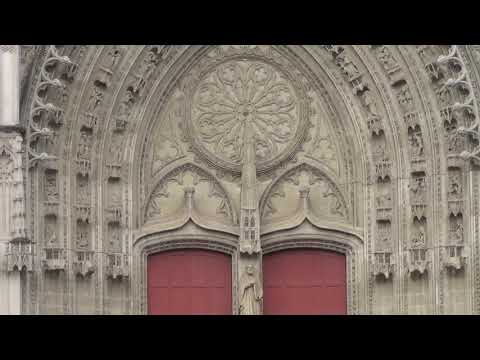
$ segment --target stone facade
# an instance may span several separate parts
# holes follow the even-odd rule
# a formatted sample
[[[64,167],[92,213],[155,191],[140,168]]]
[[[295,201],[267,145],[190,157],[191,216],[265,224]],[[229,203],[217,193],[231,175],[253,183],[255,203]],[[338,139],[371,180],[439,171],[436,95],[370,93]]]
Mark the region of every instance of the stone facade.
[[[480,46],[394,46],[390,45],[226,46],[22,46],[20,86],[20,133],[4,130],[0,137],[0,196],[8,218],[0,218],[0,239],[10,254],[19,253],[19,259],[3,256],[1,278],[15,277],[17,311],[26,314],[142,314],[147,312],[146,258],[150,254],[170,249],[189,248],[211,249],[232,255],[234,314],[262,313],[261,297],[245,301],[245,289],[250,286],[262,293],[262,254],[289,248],[319,248],[345,253],[347,260],[347,301],[349,314],[480,314],[479,170],[478,108],[480,72]],[[2,233],[2,220],[15,225]]]

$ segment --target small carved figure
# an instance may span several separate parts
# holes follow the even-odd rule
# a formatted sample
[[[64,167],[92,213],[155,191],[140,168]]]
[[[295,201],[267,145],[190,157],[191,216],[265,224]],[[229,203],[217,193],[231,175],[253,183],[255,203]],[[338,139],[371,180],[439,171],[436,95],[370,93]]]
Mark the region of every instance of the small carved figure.
[[[341,68],[343,72],[347,77],[348,81],[356,77],[360,74],[358,69],[352,61],[344,56],[337,56],[336,61],[337,65]]]
[[[47,223],[46,228],[46,243],[48,246],[52,246],[56,244],[57,240],[57,236],[56,232],[55,225],[51,223]]]
[[[416,157],[422,157],[424,154],[424,145],[423,138],[420,130],[410,134],[409,138],[411,147],[412,155]]]
[[[78,199],[79,203],[83,204],[88,203],[89,198],[89,194],[88,183],[85,181],[79,181],[78,184]]]
[[[58,199],[58,193],[56,183],[56,177],[53,175],[47,175],[46,178],[45,190],[47,201],[57,201]]]
[[[454,233],[454,238],[456,242],[462,242],[463,240],[463,226],[460,220],[459,222],[457,222]]]
[[[376,198],[377,202],[377,207],[379,208],[383,208],[390,207],[391,205],[391,195],[388,193],[384,193],[386,194],[381,194]]]
[[[439,102],[441,106],[444,106],[451,105],[451,94],[449,89],[447,88],[443,88],[437,92],[437,97]]]
[[[104,95],[97,87],[93,87],[93,90],[91,95],[90,96],[87,107],[87,112],[93,113],[102,102],[104,97]]]
[[[111,70],[113,70],[117,64],[121,56],[121,52],[120,50],[115,48],[108,52],[108,55],[107,60],[105,63],[106,67],[110,69]]]
[[[450,177],[449,188],[449,194],[453,197],[457,197],[461,196],[462,192],[461,182],[460,179],[459,175],[452,175],[454,176]]]
[[[81,132],[81,133],[77,149],[77,158],[82,159],[89,159],[90,153],[90,144],[91,140],[90,136],[86,133],[85,132]]]
[[[416,201],[424,201],[425,189],[425,179],[422,177],[418,177],[413,179],[413,182],[411,186],[411,190],[414,196]]]
[[[244,273],[241,280],[241,297],[239,309],[239,315],[253,315],[260,314],[260,306],[263,295],[262,288],[259,281],[257,271],[253,265],[247,265]]]
[[[388,48],[386,46],[382,46],[379,51],[378,54],[378,58],[381,62],[383,65],[385,69],[389,70],[397,66],[397,64],[390,52]]]
[[[133,105],[133,101],[134,97],[133,90],[129,87],[126,92],[124,97],[119,105],[119,110],[117,114],[117,117],[122,119],[126,121],[131,113],[131,109]]]
[[[412,99],[413,100],[409,90],[408,86],[403,86],[400,90],[398,94],[398,99],[400,104],[404,106],[408,106],[412,103]]]
[[[425,230],[423,225],[421,225],[418,230],[416,236],[412,238],[412,247],[418,248],[421,247],[425,246]]]
[[[112,231],[109,243],[110,247],[110,249],[114,251],[118,250],[118,248],[120,244],[120,236],[119,231],[117,228],[113,228]]]
[[[77,234],[77,247],[83,249],[87,248],[89,244],[88,243],[88,233],[87,229],[83,228],[79,228]]]
[[[369,89],[362,94],[363,101],[368,113],[369,118],[370,117],[378,117],[379,115],[376,103],[375,98],[371,95]]]
[[[116,136],[118,137],[113,138],[109,149],[109,158],[111,162],[116,163],[121,163],[123,153],[122,144],[120,137]]]

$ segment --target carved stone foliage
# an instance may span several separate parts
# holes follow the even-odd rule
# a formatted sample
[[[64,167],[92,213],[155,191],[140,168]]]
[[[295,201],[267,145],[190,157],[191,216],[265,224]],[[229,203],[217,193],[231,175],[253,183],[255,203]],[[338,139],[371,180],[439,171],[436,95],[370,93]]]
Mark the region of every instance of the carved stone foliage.
[[[214,219],[219,218],[234,223],[236,222],[235,214],[227,194],[218,181],[216,180],[204,170],[193,164],[186,164],[171,171],[161,178],[148,199],[145,212],[145,221],[174,214],[178,211],[184,210],[184,197],[185,189],[194,189],[193,199],[195,207],[203,216]]]
[[[294,214],[297,209],[291,204],[299,204],[300,188],[310,187],[310,193],[309,200],[313,211],[319,216],[344,221],[348,220],[348,213],[346,203],[341,193],[333,182],[323,173],[318,169],[305,163],[289,171],[276,181],[262,200],[261,209],[260,209],[262,218],[271,220]]]
[[[152,175],[153,175],[170,163],[184,156],[185,152],[184,146],[181,142],[182,135],[181,137],[180,127],[185,118],[184,109],[184,94],[177,92],[174,95],[163,117],[159,122],[159,125],[153,138]]]
[[[183,81],[183,88],[188,100],[186,125],[187,135],[198,154],[214,166],[236,172],[240,172],[245,126],[246,121],[251,123],[256,143],[255,149],[257,160],[257,169],[261,172],[268,168],[272,168],[280,162],[292,157],[305,137],[310,121],[310,112],[311,100],[308,94],[308,82],[303,74],[291,62],[287,56],[282,56],[273,48],[266,46],[242,47],[238,48],[226,46],[216,48],[194,67]]]

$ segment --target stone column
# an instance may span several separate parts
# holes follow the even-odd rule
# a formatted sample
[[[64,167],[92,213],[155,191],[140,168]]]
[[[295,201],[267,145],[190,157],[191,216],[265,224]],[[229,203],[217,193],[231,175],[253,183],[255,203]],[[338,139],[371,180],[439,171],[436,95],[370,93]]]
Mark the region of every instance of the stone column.
[[[19,124],[19,89],[20,85],[19,74],[19,54],[20,50],[18,45],[0,45],[0,126],[15,126]]]
[[[25,241],[25,212],[23,182],[22,149],[22,137],[19,131],[19,45],[0,45],[0,314],[20,314],[21,307],[20,271],[11,271],[10,265],[16,258],[6,255],[14,250],[21,249],[12,247],[11,241]]]

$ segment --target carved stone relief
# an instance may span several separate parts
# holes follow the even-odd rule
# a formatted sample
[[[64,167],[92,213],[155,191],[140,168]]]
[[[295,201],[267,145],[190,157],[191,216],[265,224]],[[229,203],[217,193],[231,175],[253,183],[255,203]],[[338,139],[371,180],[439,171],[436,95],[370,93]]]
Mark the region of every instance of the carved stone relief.
[[[385,45],[365,46],[223,46],[199,47],[150,45],[145,47],[103,46],[64,46],[59,54],[69,56],[79,64],[49,66],[66,86],[50,86],[46,99],[56,107],[38,118],[38,125],[51,127],[53,135],[33,142],[36,150],[53,154],[59,159],[44,163],[29,181],[32,240],[41,246],[69,246],[75,251],[66,268],[83,275],[94,270],[97,259],[104,269],[92,284],[98,313],[110,311],[104,297],[104,277],[132,274],[132,289],[140,283],[138,254],[128,254],[134,232],[161,228],[161,223],[183,213],[190,204],[210,221],[239,225],[235,214],[239,212],[245,124],[252,124],[255,135],[255,153],[258,196],[262,195],[260,227],[268,225],[275,231],[275,222],[290,219],[302,207],[334,227],[355,228],[363,242],[356,255],[350,255],[349,271],[379,274],[394,282],[392,296],[396,312],[431,311],[427,293],[443,281],[437,270],[450,261],[454,269],[465,271],[465,279],[473,283],[480,266],[473,256],[459,268],[452,259],[465,259],[469,243],[477,237],[475,206],[475,168],[464,167],[463,159],[452,158],[473,145],[471,137],[459,136],[458,129],[472,124],[472,109],[453,105],[466,99],[464,85],[446,84],[451,75],[461,73],[456,65],[436,61],[448,47],[424,45],[418,47]],[[237,282],[240,313],[261,313],[261,268],[255,259],[253,272],[258,274],[258,291],[252,295],[249,277]],[[379,285],[369,278],[354,279],[366,286],[348,286],[350,307],[369,313]],[[428,286],[413,285],[406,280],[404,270],[422,274],[429,269]],[[66,312],[75,312],[73,284],[68,283],[63,306]],[[246,272],[247,256],[240,254],[238,280]],[[29,299],[35,305],[41,300],[40,286]],[[439,291],[435,312],[441,312],[443,286]],[[6,160],[4,169],[11,175],[16,168]],[[137,303],[133,295],[125,295],[125,304]],[[74,168],[70,171],[66,159],[74,159]],[[414,302],[405,300],[407,294],[417,297]],[[408,144],[408,151],[398,148],[399,144]],[[96,250],[97,235],[103,248]],[[103,136],[102,145],[94,143]],[[136,305],[127,311],[138,311]]]
[[[274,184],[262,202],[261,214],[263,218],[273,221],[287,216],[291,216],[297,209],[294,207],[286,207],[282,205],[286,203],[293,204],[299,204],[298,200],[300,195],[299,189],[309,186],[310,192],[310,199],[313,211],[319,216],[329,217],[338,221],[346,221],[348,217],[345,201],[339,190],[333,185],[332,181],[319,170],[307,165],[301,165],[289,171]]]
[[[240,296],[239,315],[256,315],[261,314],[261,307],[263,296],[263,290],[261,284],[259,280],[259,275],[257,269],[252,265],[247,265],[244,270],[241,276],[240,285]]]
[[[145,218],[146,222],[160,216],[164,217],[175,213],[184,209],[184,192],[179,189],[192,188],[196,189],[194,196],[195,206],[205,217],[225,219],[233,223],[235,218],[228,196],[217,181],[200,168],[191,164],[187,164],[172,171],[163,177],[153,191],[146,206]]]

